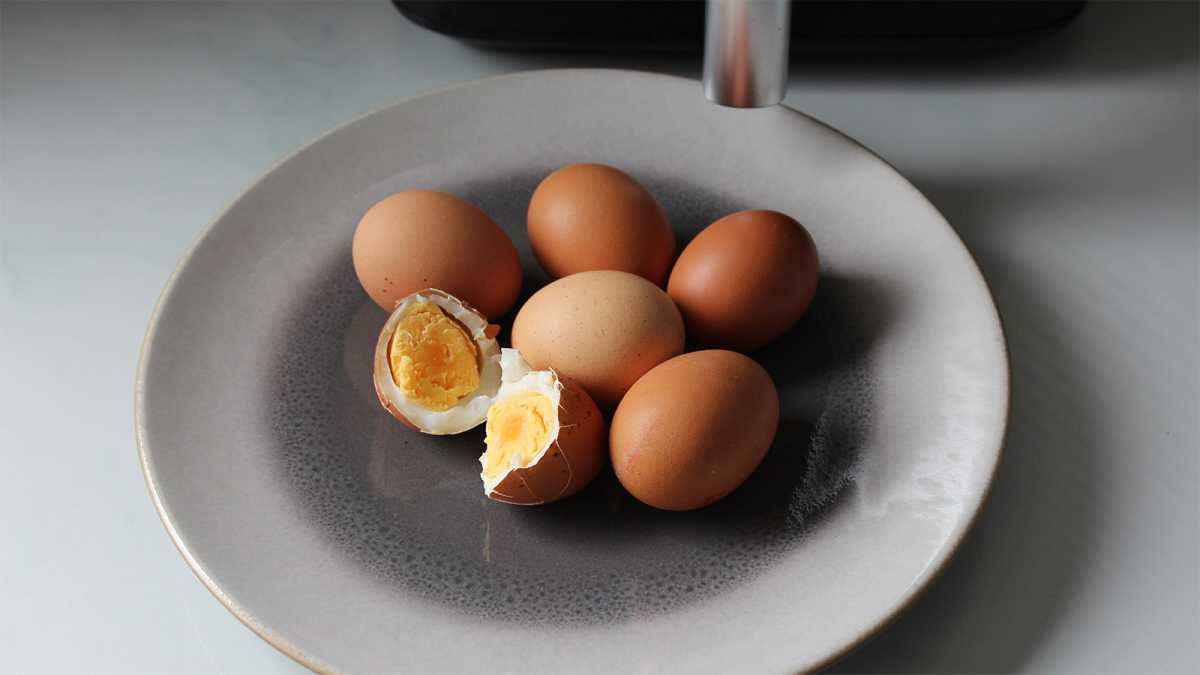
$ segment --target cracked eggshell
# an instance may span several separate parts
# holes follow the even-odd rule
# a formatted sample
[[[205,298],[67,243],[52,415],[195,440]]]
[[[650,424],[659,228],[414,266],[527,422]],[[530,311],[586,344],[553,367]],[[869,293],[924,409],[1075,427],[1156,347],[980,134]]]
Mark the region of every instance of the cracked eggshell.
[[[436,289],[425,289],[401,299],[380,332],[374,353],[373,379],[376,393],[382,406],[398,420],[413,429],[427,434],[442,435],[462,433],[476,427],[486,419],[487,410],[499,390],[501,382],[500,347],[495,337],[499,327],[489,324],[485,316],[464,302],[446,292]],[[388,360],[390,342],[397,325],[410,305],[421,302],[434,304],[464,327],[477,347],[480,371],[480,384],[476,391],[465,397],[453,407],[444,411],[433,411],[408,400],[393,379]]]
[[[549,396],[559,414],[551,429],[550,439],[527,466],[512,466],[502,475],[490,478],[481,472],[485,494],[495,501],[518,505],[537,505],[553,502],[570,496],[580,491],[598,475],[607,458],[607,428],[601,412],[585,391],[574,382],[560,377],[552,370],[533,371],[516,349],[503,349],[503,383],[495,400],[524,391],[534,391]],[[485,466],[486,451],[480,458],[481,466]]]

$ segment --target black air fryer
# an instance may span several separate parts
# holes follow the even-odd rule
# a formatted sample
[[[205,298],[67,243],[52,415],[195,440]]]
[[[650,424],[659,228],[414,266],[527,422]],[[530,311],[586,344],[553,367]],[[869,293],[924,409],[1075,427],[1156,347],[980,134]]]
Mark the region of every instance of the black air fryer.
[[[549,0],[505,2],[428,2],[397,0],[393,3],[407,18],[428,29],[485,47],[503,49],[584,50],[601,51],[700,51],[704,42],[705,2],[696,1],[666,1],[662,2]],[[808,1],[792,3],[790,27],[792,53],[929,53],[963,51],[1002,44],[1053,30],[1070,21],[1085,6],[1083,1],[940,1]]]

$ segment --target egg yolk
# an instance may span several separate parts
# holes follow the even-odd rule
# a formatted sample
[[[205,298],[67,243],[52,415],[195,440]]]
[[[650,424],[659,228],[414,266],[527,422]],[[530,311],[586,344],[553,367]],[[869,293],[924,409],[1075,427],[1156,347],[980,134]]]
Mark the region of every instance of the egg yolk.
[[[450,409],[464,397],[479,388],[480,378],[476,345],[462,326],[432,303],[417,302],[413,304],[400,319],[391,340],[389,348],[389,365],[394,381],[408,399],[432,411],[444,411]]]
[[[485,441],[486,447],[484,473],[490,477],[495,477],[513,465],[513,458],[517,457],[517,466],[527,467],[550,439],[551,430],[556,411],[552,400],[547,396],[538,392],[528,391],[511,395],[494,403],[488,410]]]

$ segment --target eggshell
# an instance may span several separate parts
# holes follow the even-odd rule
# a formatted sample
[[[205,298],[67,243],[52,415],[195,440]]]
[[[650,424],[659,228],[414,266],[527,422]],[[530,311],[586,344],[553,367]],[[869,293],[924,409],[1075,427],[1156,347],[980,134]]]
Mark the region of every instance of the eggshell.
[[[561,168],[545,178],[535,191],[528,209],[527,227],[532,249],[543,268],[553,279],[590,270],[619,270],[639,275],[658,285],[663,283],[675,252],[675,237],[664,210],[651,194],[632,177],[616,168],[599,164],[576,164]]]
[[[637,499],[656,508],[679,511],[699,508],[716,502],[742,484],[758,466],[773,441],[779,422],[779,398],[769,374],[750,358],[729,350],[709,350],[684,354],[659,365],[639,379],[622,400],[611,422],[610,449],[614,470],[622,485]]]
[[[718,220],[703,230],[683,251],[672,270],[667,288],[685,318],[689,339],[696,345],[750,351],[766,345],[783,334],[805,313],[811,302],[818,284],[819,264],[816,246],[808,231],[797,221],[781,213],[764,210],[751,210],[732,214]]]
[[[569,497],[582,489],[598,475],[606,460],[606,426],[602,415],[594,402],[579,385],[570,380],[560,379],[559,430],[556,439],[539,460],[527,468],[514,469],[487,494],[492,500],[519,505],[535,505],[548,503]]]
[[[682,352],[684,345],[684,327],[679,312],[665,292],[642,277],[619,271],[590,271],[567,276],[539,289],[519,310],[512,329],[512,343],[535,369],[552,368],[563,376],[577,381],[602,409],[611,410],[638,378],[658,364]]]
[[[490,318],[496,319],[509,311],[517,299],[522,283],[522,273],[517,252],[511,240],[493,220],[475,206],[450,194],[429,190],[412,190],[394,194],[373,205],[363,216],[354,234],[352,252],[355,271],[365,291],[385,311],[392,312],[400,299],[426,288],[437,288],[465,301]]]

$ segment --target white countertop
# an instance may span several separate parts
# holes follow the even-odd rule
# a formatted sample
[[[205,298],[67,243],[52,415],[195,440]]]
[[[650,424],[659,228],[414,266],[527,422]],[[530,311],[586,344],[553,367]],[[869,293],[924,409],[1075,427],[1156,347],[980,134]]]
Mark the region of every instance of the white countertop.
[[[897,623],[834,669],[849,672],[1193,672],[1200,660],[1200,409],[1200,254],[1197,5],[1095,3],[1063,33],[1028,47],[947,66],[928,61],[802,62],[795,65],[788,102],[861,140],[899,168],[940,207],[977,258],[997,300],[1010,340],[1014,385],[1010,439],[994,489],[976,528],[944,576]],[[136,459],[132,426],[132,382],[139,346],[152,306],[174,265],[203,226],[272,162],[340,122],[412,94],[497,73],[565,65],[612,66],[699,75],[699,58],[504,54],[479,51],[415,27],[384,2],[348,4],[4,4],[0,12],[0,299],[0,502],[7,544],[1,548],[0,660],[9,672],[268,673],[303,670],[240,625],[197,581],[172,546],[148,498]]]

